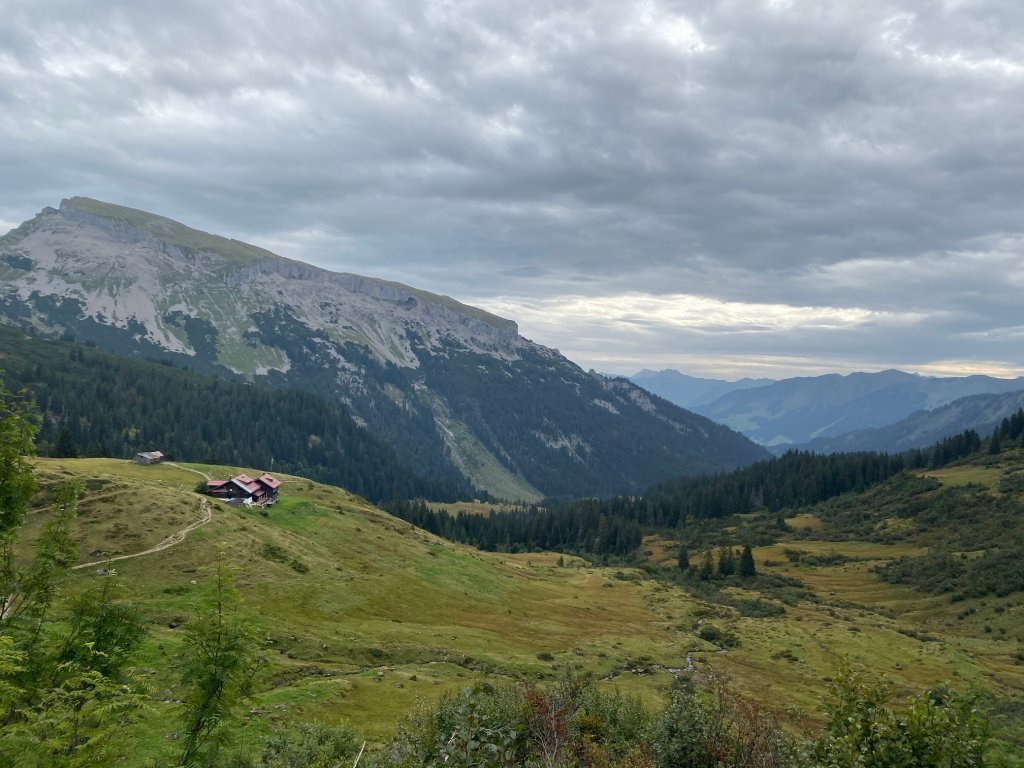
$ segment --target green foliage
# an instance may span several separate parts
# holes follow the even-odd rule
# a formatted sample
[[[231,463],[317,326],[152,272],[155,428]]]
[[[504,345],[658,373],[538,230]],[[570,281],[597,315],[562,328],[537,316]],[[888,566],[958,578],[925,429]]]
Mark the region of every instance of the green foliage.
[[[89,589],[72,601],[70,614],[66,620],[68,631],[60,645],[56,661],[61,664],[75,663],[96,670],[112,680],[119,681],[134,652],[147,634],[146,620],[137,606],[115,600],[120,584],[111,577],[105,577],[97,587]]]
[[[51,451],[51,456],[58,458],[76,458],[79,452],[78,445],[68,425],[64,424],[59,431],[56,442]]]
[[[378,765],[414,768],[439,765],[500,767],[523,766],[565,767],[646,765],[645,745],[652,717],[638,700],[599,692],[590,680],[566,674],[546,690],[528,685],[512,686],[483,683],[465,690],[461,696],[446,696],[433,712],[421,712],[409,718],[378,760]]]
[[[35,486],[30,467],[17,459],[31,451],[35,418],[23,400],[12,406],[7,397],[0,432],[0,488],[5,506],[2,559],[0,569],[0,755],[13,756],[12,764],[22,766],[89,766],[112,763],[123,754],[123,719],[142,708],[145,696],[126,667],[130,656],[145,634],[141,617],[133,607],[114,603],[112,582],[108,580],[73,601],[65,635],[54,637],[47,624],[48,614],[55,602],[62,577],[67,573],[76,552],[70,529],[82,489],[74,484],[61,484],[55,491],[51,517],[37,539],[33,557],[26,564],[17,562],[14,555],[28,493]]]
[[[330,727],[317,723],[300,723],[290,728],[277,730],[269,737],[258,760],[238,755],[229,764],[231,768],[337,768],[351,763],[358,756],[363,741],[357,732],[345,726]]]
[[[736,574],[736,560],[731,547],[720,547],[718,554],[717,575],[720,577],[727,577]]]
[[[715,645],[725,648],[733,648],[740,646],[740,639],[734,632],[727,630],[723,630],[713,624],[705,623],[700,628],[698,634],[701,638]]]
[[[928,465],[932,468],[939,468],[959,459],[980,451],[982,446],[980,437],[975,430],[969,429],[961,433],[944,439],[938,442],[929,450],[930,454]],[[923,463],[914,462],[919,466],[923,466]]]
[[[54,504],[51,509],[51,519],[45,524],[36,544],[34,558],[26,565],[17,565],[14,552],[18,528],[10,530],[4,540],[0,563],[0,631],[23,618],[42,622],[57,590],[57,580],[69,567],[75,556],[75,546],[70,531],[81,489],[76,484],[61,484],[56,491]]]
[[[689,553],[685,544],[681,544],[677,554],[678,564],[678,568],[685,573],[690,570]]]
[[[911,699],[904,708],[891,704],[891,692],[883,683],[871,681],[845,664],[832,683],[824,707],[828,718],[824,733],[814,742],[813,753],[819,765],[828,768],[847,768],[858,766],[877,768],[901,768],[905,766],[942,766],[946,768],[973,768],[983,765],[987,726],[969,701],[943,691],[931,691]]]
[[[233,587],[233,577],[222,552],[216,562],[213,578],[207,590],[201,611],[185,626],[186,636],[182,647],[181,680],[186,689],[183,706],[184,744],[178,765],[213,765],[228,731],[221,727],[232,718],[238,705],[251,694],[253,681],[263,662],[255,639],[248,627],[234,612],[237,596]]]
[[[525,511],[500,511],[487,515],[451,515],[444,510],[432,511],[424,504],[396,499],[385,506],[389,512],[438,535],[484,549],[510,551],[557,550],[596,555],[630,555],[639,545],[645,533],[677,528],[691,544],[719,544],[724,536],[720,529],[726,516],[761,510],[777,512],[787,507],[809,504],[874,486],[903,471],[903,458],[883,454],[817,455],[792,451],[784,456],[723,475],[681,478],[652,487],[644,496],[614,497],[607,499],[547,500],[541,508],[533,507]],[[744,535],[746,543],[772,543],[786,528],[780,517],[770,517],[757,527],[747,526]],[[718,575],[725,577],[738,573],[739,564],[733,551],[723,545],[719,551]]]
[[[10,540],[10,535],[19,528],[24,518],[28,501],[36,487],[30,459],[34,452],[34,440],[39,427],[39,417],[32,403],[24,393],[15,396],[0,381],[0,544],[6,548]],[[5,595],[0,591],[0,607]]]
[[[699,578],[704,581],[711,579],[715,574],[713,557],[710,548],[704,552],[698,572]]]
[[[756,567],[751,548],[749,544],[744,546],[739,562],[738,569],[739,575],[743,578],[751,578],[756,575]]]
[[[456,714],[456,725],[448,738],[435,744],[437,756],[444,765],[454,768],[510,768],[524,763],[518,757],[520,734],[513,724],[499,722],[489,715],[479,704],[479,689],[469,691],[461,703]]]
[[[731,602],[737,609],[741,616],[753,618],[760,618],[775,617],[785,615],[786,612],[784,607],[768,601],[760,599],[735,599]]]
[[[423,501],[413,502],[395,499],[382,506],[390,513],[419,527],[451,540],[469,544],[488,551],[532,551],[543,550],[595,555],[628,555],[638,548],[642,541],[642,528],[616,511],[605,510],[597,500],[586,500],[570,507],[543,510],[534,505],[525,510],[509,511],[495,511],[487,515],[468,514],[463,512],[453,515],[446,510],[432,511]]]
[[[1021,568],[1021,563],[1024,558],[1024,545],[1011,542],[999,549],[986,551],[977,557],[964,560],[953,556],[948,551],[939,551],[915,558],[902,557],[879,566],[876,571],[882,579],[891,583],[909,583],[921,590],[938,594],[950,592],[954,600],[991,595],[1001,597],[1024,590],[1024,572]]]
[[[739,768],[749,766],[768,768],[795,768],[803,764],[798,747],[768,712],[752,702],[735,696],[720,686],[711,694],[698,694],[679,686],[674,692],[668,705],[657,721],[651,737],[652,751],[658,768]]]
[[[122,755],[125,745],[122,722],[145,706],[146,696],[132,678],[121,683],[103,674],[99,667],[104,663],[100,659],[76,658],[60,664],[53,669],[52,682],[40,691],[42,695],[32,706],[19,709],[17,718],[10,718],[0,739],[0,747],[18,756],[13,765],[39,767],[83,767],[114,763]]]
[[[753,512],[762,509],[772,512],[805,506],[844,494],[862,491],[903,471],[905,463],[902,457],[876,453],[862,453],[818,455],[810,452],[790,451],[780,457],[758,462],[731,473],[700,477],[682,477],[657,484],[644,494],[647,516],[672,528],[687,518],[720,517]]]

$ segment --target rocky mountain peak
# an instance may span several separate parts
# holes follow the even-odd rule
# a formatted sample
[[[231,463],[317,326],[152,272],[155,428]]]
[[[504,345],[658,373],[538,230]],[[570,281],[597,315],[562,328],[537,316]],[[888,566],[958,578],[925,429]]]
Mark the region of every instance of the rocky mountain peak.
[[[273,369],[288,370],[286,356],[263,348],[251,338],[253,315],[283,302],[293,318],[339,343],[351,342],[368,348],[380,360],[412,368],[420,365],[412,341],[432,349],[442,342],[504,357],[514,357],[522,341],[516,323],[451,299],[394,282],[348,273],[337,273],[277,255],[263,248],[198,230],[162,216],[85,197],[63,199],[59,209],[48,208],[0,240],[0,257],[11,270],[11,286],[22,303],[37,304],[49,297],[64,306],[79,304],[83,318],[141,335],[149,342],[170,351],[194,355],[198,350],[175,316],[182,315],[210,324],[217,331],[218,362],[238,372],[253,375]],[[51,312],[49,318],[36,317],[36,324],[49,331],[59,326]]]

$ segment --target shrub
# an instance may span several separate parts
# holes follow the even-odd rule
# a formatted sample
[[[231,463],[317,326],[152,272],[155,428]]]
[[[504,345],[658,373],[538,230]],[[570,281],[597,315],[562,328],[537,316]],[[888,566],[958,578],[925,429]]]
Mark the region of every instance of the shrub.
[[[346,727],[329,727],[314,723],[303,723],[292,729],[275,733],[266,743],[258,768],[330,768],[352,761],[358,753],[363,739],[353,730]]]
[[[710,624],[703,624],[698,634],[701,638],[713,644],[726,648],[734,648],[740,645],[739,637],[733,632],[726,630],[721,630],[717,626]]]
[[[661,768],[727,768],[753,766],[768,768],[796,767],[802,764],[800,753],[796,744],[778,725],[773,716],[756,703],[731,694],[720,686],[710,695],[695,694],[680,688],[675,691],[670,702],[654,727],[651,743],[655,764]]]
[[[986,737],[986,726],[969,701],[939,690],[930,691],[909,701],[904,709],[890,705],[891,692],[884,683],[869,681],[845,664],[832,683],[824,707],[827,718],[825,729],[812,748],[819,765],[828,766],[941,766],[945,768],[973,768],[984,765],[983,754]]]

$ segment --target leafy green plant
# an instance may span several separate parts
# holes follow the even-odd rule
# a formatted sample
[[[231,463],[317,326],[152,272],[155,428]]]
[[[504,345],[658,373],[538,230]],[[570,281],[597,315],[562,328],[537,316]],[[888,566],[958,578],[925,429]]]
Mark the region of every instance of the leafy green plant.
[[[883,681],[872,681],[845,664],[832,682],[824,707],[828,719],[824,732],[814,743],[813,752],[819,765],[829,768],[845,768],[859,766],[883,768],[909,766],[942,766],[946,768],[974,768],[984,765],[984,751],[987,735],[986,723],[970,701],[941,690],[932,690],[912,699],[902,708],[891,703],[892,693]]]
[[[681,765],[690,768],[745,768],[752,765],[761,768],[796,768],[804,764],[802,753],[795,742],[778,724],[770,713],[758,704],[732,694],[723,686],[719,686],[709,693],[696,693],[680,686],[673,691],[672,698],[655,725],[651,740],[655,764],[661,768],[676,768]]]

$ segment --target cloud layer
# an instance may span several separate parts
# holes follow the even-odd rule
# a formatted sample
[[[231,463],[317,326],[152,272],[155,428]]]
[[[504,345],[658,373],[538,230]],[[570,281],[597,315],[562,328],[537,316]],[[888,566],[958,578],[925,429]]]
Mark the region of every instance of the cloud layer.
[[[7,0],[0,40],[0,225],[12,225],[65,196],[82,194],[151,210],[338,270],[383,276],[476,303],[518,319],[525,333],[588,366],[619,372],[669,366],[696,373],[769,375],[896,366],[922,371],[1024,373],[1024,317],[1018,305],[1024,278],[1024,6],[992,0],[831,3],[738,0],[715,2],[454,2],[448,1],[177,3]]]

